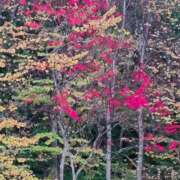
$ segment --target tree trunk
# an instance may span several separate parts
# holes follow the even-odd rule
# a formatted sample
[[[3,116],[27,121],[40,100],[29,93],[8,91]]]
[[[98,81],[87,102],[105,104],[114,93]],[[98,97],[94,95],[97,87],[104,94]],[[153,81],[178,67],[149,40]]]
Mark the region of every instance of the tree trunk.
[[[124,132],[124,128],[121,126],[120,139],[119,148],[121,149],[123,145],[123,140],[122,140]]]
[[[106,119],[107,136],[107,142],[106,157],[106,180],[111,180],[111,145],[112,143],[111,130],[110,114],[110,109],[108,104]]]
[[[63,152],[62,152],[60,161],[59,174],[60,179],[58,180],[64,180],[64,174],[65,160],[68,155],[68,149],[69,151],[68,146],[68,142],[64,127],[63,126],[61,123],[61,114],[59,114],[58,119],[59,117],[58,121],[59,133],[63,138],[63,141],[64,145]]]
[[[76,180],[76,174],[73,160],[73,156],[71,154],[69,155],[71,167],[72,175],[72,180]]]
[[[122,28],[123,30],[125,28],[126,18],[126,0],[124,0],[123,3],[123,15]]]
[[[64,165],[66,156],[64,151],[62,154],[60,166],[60,180],[64,180]]]
[[[52,174],[51,176],[52,180],[59,180],[59,155],[58,155],[54,157],[53,160],[53,164],[51,174]],[[55,119],[53,115],[50,115],[49,118],[51,121],[51,126],[52,132],[58,134],[57,125],[57,119]],[[59,146],[58,145],[56,140],[54,143],[53,141],[53,146],[55,147]]]
[[[138,118],[139,134],[139,148],[138,155],[137,170],[137,180],[142,180],[143,164],[143,157],[144,151],[143,153],[144,141],[144,134],[143,123],[143,119],[142,114],[143,110],[141,108],[138,113],[140,114],[138,114]]]
[[[64,148],[63,152],[61,156],[60,169],[60,174],[59,177],[60,175],[60,180],[64,180],[64,173],[65,161],[67,154],[67,146],[65,141],[64,144]]]

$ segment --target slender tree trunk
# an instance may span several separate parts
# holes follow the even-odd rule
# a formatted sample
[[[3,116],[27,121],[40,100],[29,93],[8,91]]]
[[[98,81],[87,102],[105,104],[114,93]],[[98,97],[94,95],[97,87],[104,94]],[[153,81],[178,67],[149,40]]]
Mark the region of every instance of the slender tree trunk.
[[[142,180],[143,168],[143,163],[144,147],[144,133],[143,118],[143,108],[141,108],[140,110],[139,108],[138,115],[138,120],[139,136],[139,146],[138,155],[137,170],[137,180]],[[144,38],[143,38],[141,46],[141,55],[140,64],[143,64],[144,63],[145,47],[145,42]]]
[[[143,176],[143,164],[144,148],[144,134],[143,117],[143,109],[141,108],[138,113],[138,118],[139,134],[139,147],[138,154],[137,171],[137,180],[141,180],[143,179],[142,174]],[[143,31],[142,38],[140,42],[140,65],[143,65],[144,63],[145,56],[145,52],[147,44],[148,39],[148,35],[149,27],[148,29],[145,25],[144,8],[144,0],[142,0],[141,3],[143,15]]]
[[[52,171],[52,176],[53,180],[57,180],[61,177],[57,177],[59,176],[59,155],[57,156],[55,156],[53,162],[54,160]],[[52,132],[59,134],[58,133],[57,128],[57,124],[56,120],[52,117],[51,116],[52,124]],[[57,147],[57,141],[53,143],[53,146]]]
[[[60,170],[60,180],[64,180],[64,167],[66,155],[65,152],[63,152],[61,157]]]
[[[124,128],[122,127],[121,126],[120,138],[120,142],[119,146],[121,150],[123,144],[123,140],[122,140],[124,132]]]
[[[111,120],[113,119],[114,115],[113,109],[112,108],[110,111],[109,101],[108,103],[107,101],[107,107],[106,122],[107,138],[106,156],[106,180],[111,180],[111,169],[112,164],[111,160],[112,148],[112,131]],[[114,97],[115,93],[115,89],[116,75],[115,77],[116,69],[116,61],[114,57],[113,59],[113,63],[112,67],[114,75],[112,80],[111,89],[111,97]],[[112,109],[112,113],[111,112],[111,111]],[[111,115],[111,114],[112,114],[112,117]]]
[[[65,139],[64,141],[64,148],[61,156],[60,169],[60,180],[64,180],[64,174],[65,160],[67,156],[67,149],[68,151],[67,147],[67,143]]]
[[[143,119],[142,115],[143,109],[140,109],[138,113],[140,114],[138,114],[138,118],[139,134],[139,148],[138,155],[137,170],[137,180],[142,180],[143,164],[143,159],[144,151],[143,153],[144,143],[144,132],[143,123]]]
[[[125,28],[126,16],[126,0],[124,0],[123,3],[123,15],[122,28],[123,30]]]
[[[73,156],[71,154],[69,155],[71,167],[72,175],[72,180],[76,180],[76,174],[73,160]]]
[[[106,122],[107,136],[107,140],[106,155],[106,180],[111,180],[111,147],[112,141],[111,128],[111,124],[110,120],[111,120],[109,104],[108,105],[106,117]]]

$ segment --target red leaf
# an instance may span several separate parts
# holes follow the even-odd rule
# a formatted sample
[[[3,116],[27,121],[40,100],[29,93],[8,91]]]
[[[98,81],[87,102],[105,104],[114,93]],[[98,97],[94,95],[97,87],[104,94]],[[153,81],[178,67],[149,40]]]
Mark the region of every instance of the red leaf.
[[[49,41],[48,44],[48,46],[60,46],[64,45],[64,42],[62,41]]]
[[[25,100],[24,98],[24,103],[28,105],[32,104],[33,103],[33,99],[31,98],[26,98]]]
[[[168,149],[172,151],[176,150],[176,149],[180,144],[180,143],[179,143],[176,141],[171,141],[168,147]]]
[[[151,111],[149,112],[155,113],[159,113],[160,116],[166,116],[170,115],[170,113],[168,109],[167,109],[162,101],[159,101],[155,102],[149,110]]]
[[[147,99],[142,95],[138,95],[134,94],[130,96],[129,96],[124,99],[124,105],[128,107],[129,109],[136,110],[143,107],[147,107],[148,103]]]
[[[115,109],[120,107],[121,103],[121,101],[119,99],[115,98],[111,98],[110,97],[109,102],[110,109],[114,109],[115,107]]]
[[[165,133],[169,135],[179,133],[180,131],[180,125],[179,124],[175,124],[174,123],[170,124],[166,124],[164,127],[164,129],[163,129]]]
[[[80,1],[78,0],[70,0],[68,1],[69,5],[74,5],[78,3]]]
[[[40,28],[42,26],[40,24],[34,21],[30,22],[27,22],[25,25],[30,28],[34,30],[36,30]]]
[[[103,89],[103,95],[107,97],[111,95],[111,89],[106,87],[104,88]]]
[[[113,61],[110,57],[109,59],[109,55],[105,52],[103,54],[102,52],[99,56],[104,62],[108,64],[112,64]]]
[[[162,145],[158,144],[154,144],[153,146],[153,150],[154,148],[155,150],[160,152],[164,152],[165,149]]]
[[[114,70],[109,70],[102,75],[95,79],[100,82],[104,82],[111,81],[114,76],[117,75],[112,71]]]
[[[152,146],[148,145],[144,147],[144,151],[148,153],[153,152],[153,150]]]
[[[131,94],[132,93],[128,87],[126,86],[119,91],[120,95],[124,97],[125,96],[127,96]]]
[[[149,77],[143,69],[139,69],[141,70],[135,71],[132,75],[133,79],[137,82],[143,83],[142,84],[145,88],[149,86],[151,82],[150,78]]]
[[[25,6],[27,2],[25,1],[27,0],[20,0],[19,4],[23,6]]]
[[[84,95],[84,99],[86,100],[90,100],[95,99],[101,97],[100,93],[95,89],[91,89],[87,91]]]
[[[153,141],[155,138],[153,134],[151,133],[147,133],[149,134],[145,135],[144,140],[149,141]]]
[[[57,95],[53,97],[54,100],[57,104],[69,117],[75,121],[79,121],[80,119],[80,118],[77,113],[77,112],[73,110],[67,100],[67,94],[65,93],[58,93]]]
[[[32,12],[31,10],[27,10],[25,11],[24,12],[25,17],[26,16],[30,16]]]

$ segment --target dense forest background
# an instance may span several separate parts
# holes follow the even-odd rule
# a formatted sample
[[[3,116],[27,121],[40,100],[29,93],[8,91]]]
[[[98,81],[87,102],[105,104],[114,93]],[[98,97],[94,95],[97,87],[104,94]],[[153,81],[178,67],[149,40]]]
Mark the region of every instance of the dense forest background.
[[[180,66],[180,5],[178,0],[0,0],[0,180],[114,180],[180,180],[180,143],[179,139],[180,127],[180,104],[179,100],[180,94],[179,84]]]

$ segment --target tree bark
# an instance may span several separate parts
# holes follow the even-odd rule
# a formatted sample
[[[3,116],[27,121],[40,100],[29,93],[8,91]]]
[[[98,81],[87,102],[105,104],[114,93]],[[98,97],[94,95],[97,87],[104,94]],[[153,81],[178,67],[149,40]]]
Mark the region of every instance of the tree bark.
[[[111,150],[112,138],[111,131],[110,112],[109,104],[108,103],[106,118],[106,122],[107,136],[107,140],[106,155],[106,180],[111,180]]]
[[[143,109],[140,109],[138,113],[140,114],[138,114],[138,118],[139,134],[139,148],[138,155],[137,170],[137,180],[142,180],[143,164],[143,159],[144,151],[143,153],[144,143],[144,132],[143,123],[143,119],[142,115]]]
[[[123,30],[125,28],[126,16],[126,0],[124,0],[123,3],[123,15],[122,28]]]
[[[53,162],[54,160],[52,171],[52,176],[53,180],[58,180],[60,178],[59,175],[59,155],[57,155],[56,157],[55,155]],[[57,128],[57,124],[56,120],[52,117],[51,116],[52,124],[52,132],[56,133],[57,135],[58,133]],[[57,141],[52,144],[54,145],[52,146],[57,147]]]
[[[63,152],[61,157],[60,170],[60,180],[64,180],[64,167],[66,155],[65,152]]]
[[[72,174],[72,180],[76,180],[76,174],[73,160],[73,155],[69,154],[70,161]]]
[[[64,147],[63,152],[61,156],[60,169],[60,180],[64,180],[64,174],[65,160],[67,156],[67,143],[65,139],[64,143]]]

